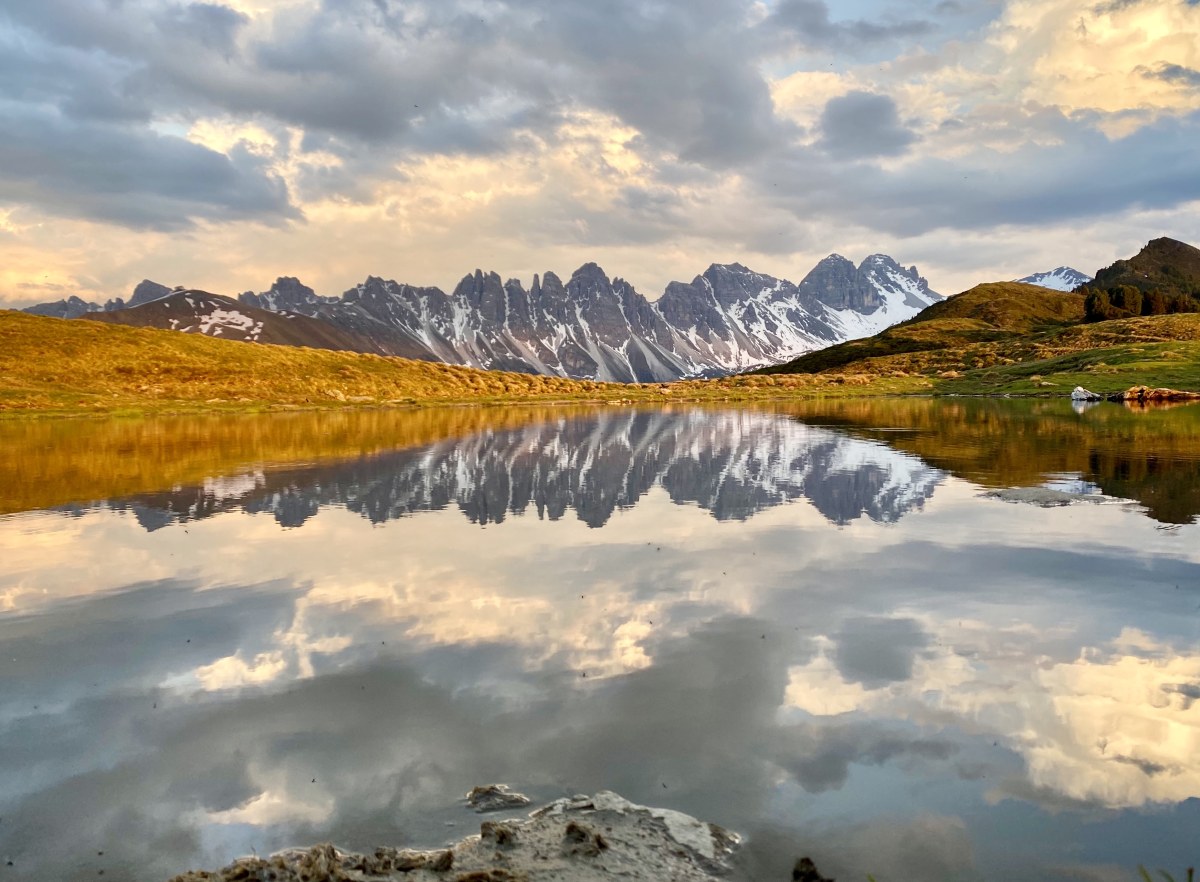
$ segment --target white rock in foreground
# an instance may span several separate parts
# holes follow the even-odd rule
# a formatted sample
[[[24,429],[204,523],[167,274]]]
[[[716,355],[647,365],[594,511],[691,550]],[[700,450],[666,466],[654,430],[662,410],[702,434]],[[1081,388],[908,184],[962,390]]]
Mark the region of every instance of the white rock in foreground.
[[[372,855],[344,853],[328,844],[282,852],[267,859],[243,858],[217,872],[195,871],[174,877],[170,882],[235,882],[239,880],[273,880],[279,882],[382,882],[389,880],[413,882],[597,882],[615,877],[629,880],[695,882],[718,879],[740,879],[729,861],[741,842],[736,834],[677,811],[639,806],[607,790],[590,797],[563,798],[533,812],[527,820],[483,822],[480,835],[469,837],[446,849],[427,851],[380,848]]]
[[[1084,388],[1076,385],[1071,394],[1071,399],[1075,401],[1100,401],[1103,397]]]

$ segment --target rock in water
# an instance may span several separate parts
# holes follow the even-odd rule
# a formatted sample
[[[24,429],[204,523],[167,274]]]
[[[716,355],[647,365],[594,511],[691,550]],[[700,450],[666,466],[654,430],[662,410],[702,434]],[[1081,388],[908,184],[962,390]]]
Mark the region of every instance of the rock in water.
[[[1071,399],[1075,401],[1101,401],[1101,396],[1086,389],[1080,386],[1076,386],[1071,394]]]
[[[1113,397],[1115,400],[1129,402],[1169,402],[1188,401],[1200,399],[1200,393],[1163,388],[1152,388],[1142,385],[1137,385]]]
[[[817,869],[813,861],[809,857],[804,857],[797,860],[792,872],[792,878],[793,882],[835,882],[835,880],[830,878],[824,877]]]
[[[241,880],[273,879],[277,882],[402,882],[591,882],[621,878],[633,882],[741,880],[730,860],[741,842],[735,834],[677,811],[636,805],[609,791],[593,796],[558,800],[533,812],[527,820],[483,823],[480,836],[470,837],[446,849],[423,852],[379,847],[372,855],[350,854],[327,844],[301,850],[289,850],[266,859],[244,858],[217,872],[195,871],[174,877],[170,882],[237,882]],[[807,882],[829,882],[818,874],[800,877]]]
[[[466,796],[466,803],[478,813],[485,813],[523,807],[530,803],[530,799],[525,795],[511,791],[506,784],[493,784],[474,787]]]

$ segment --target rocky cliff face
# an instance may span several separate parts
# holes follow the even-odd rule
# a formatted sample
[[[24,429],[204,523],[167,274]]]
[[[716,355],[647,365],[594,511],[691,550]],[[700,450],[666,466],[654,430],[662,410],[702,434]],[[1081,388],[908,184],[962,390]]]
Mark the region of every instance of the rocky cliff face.
[[[534,277],[528,290],[520,281],[478,270],[462,279],[451,294],[373,277],[338,298],[322,298],[293,279],[280,279],[267,293],[242,295],[243,302],[268,309],[299,312],[326,320],[352,333],[371,339],[382,352],[494,369],[623,382],[667,381],[687,376],[715,376],[778,362],[797,354],[870,333],[907,318],[940,298],[912,268],[905,270],[889,257],[874,254],[857,267],[838,255],[825,259],[799,285],[755,272],[740,264],[714,265],[688,283],[672,282],[658,301],[650,302],[623,278],[609,278],[596,263],[584,264],[566,282],[553,273]]]
[[[553,272],[534,277],[528,289],[518,280],[479,270],[464,277],[450,294],[372,276],[339,297],[321,296],[294,277],[280,277],[266,292],[239,295],[244,306],[286,316],[302,316],[328,325],[328,341],[353,341],[353,349],[485,368],[619,382],[660,382],[686,377],[715,376],[788,360],[800,354],[877,331],[909,317],[940,298],[912,268],[905,270],[889,257],[873,254],[858,267],[836,254],[820,262],[798,285],[753,271],[740,264],[713,265],[689,282],[672,282],[658,301],[650,302],[625,279],[608,277],[594,262],[583,265],[565,282]],[[101,307],[78,299],[31,308],[36,313],[73,317],[168,300],[172,289],[144,280],[127,305],[118,300]],[[145,310],[122,316],[124,324],[152,323],[159,313]]]

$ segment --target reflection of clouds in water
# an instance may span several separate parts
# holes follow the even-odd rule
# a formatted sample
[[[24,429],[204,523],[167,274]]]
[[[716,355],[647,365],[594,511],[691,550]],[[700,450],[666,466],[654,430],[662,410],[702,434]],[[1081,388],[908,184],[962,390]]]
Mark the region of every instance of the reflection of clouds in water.
[[[813,715],[836,716],[864,712],[881,719],[953,721],[969,731],[973,724],[1001,738],[1024,758],[1031,788],[999,790],[1028,798],[1041,789],[1069,802],[1115,808],[1182,801],[1200,795],[1200,707],[1192,697],[1200,692],[1200,646],[1174,647],[1128,629],[1104,647],[1084,647],[1078,658],[1058,661],[1042,654],[1044,635],[1027,626],[998,631],[976,621],[951,629],[933,619],[924,624],[938,648],[923,652],[903,677],[881,679],[872,686],[844,671],[842,647],[828,638],[818,639],[818,654],[807,664],[790,668],[787,695],[790,705]],[[910,632],[910,623],[897,619],[899,631]]]
[[[0,546],[16,555],[0,576],[0,595],[13,598],[0,638],[0,684],[0,850],[20,855],[15,878],[94,879],[88,849],[107,851],[107,876],[137,878],[131,866],[148,860],[145,878],[164,878],[185,863],[223,864],[232,854],[330,838],[352,847],[446,837],[447,799],[484,780],[511,780],[539,797],[611,787],[641,802],[669,805],[756,834],[748,858],[783,878],[802,832],[820,830],[840,875],[887,871],[887,878],[968,878],[971,833],[936,810],[905,819],[871,817],[878,804],[914,806],[910,784],[1021,796],[1044,805],[1134,805],[1196,793],[1196,630],[1179,613],[1195,604],[1166,587],[1200,582],[1194,543],[1156,533],[1146,519],[1119,509],[1048,511],[980,504],[970,486],[949,479],[913,518],[858,520],[830,529],[837,493],[817,506],[767,506],[741,524],[670,502],[671,487],[649,488],[634,508],[612,509],[603,531],[571,517],[549,524],[529,514],[480,528],[452,510],[368,527],[347,508],[321,508],[297,530],[281,531],[270,512],[249,516],[242,507],[150,534],[132,516],[111,511],[0,521]],[[856,821],[823,826],[814,820],[831,799]],[[814,807],[807,817],[777,811],[781,792]],[[772,840],[767,818],[779,819],[787,834]],[[725,496],[728,512],[745,510],[743,497]],[[59,548],[50,565],[29,548]],[[1142,630],[1117,637],[1114,620]]]

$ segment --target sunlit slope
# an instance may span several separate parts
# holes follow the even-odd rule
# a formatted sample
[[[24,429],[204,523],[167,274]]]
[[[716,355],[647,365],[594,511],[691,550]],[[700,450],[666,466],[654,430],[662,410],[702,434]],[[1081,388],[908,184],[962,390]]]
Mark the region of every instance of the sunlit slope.
[[[601,388],[601,384],[542,376],[476,370],[458,366],[357,353],[236,342],[155,329],[132,328],[93,322],[71,321],[0,310],[0,410],[78,410],[159,407],[181,404],[263,403],[311,406],[357,402],[456,401],[494,398],[525,399],[584,395]]]
[[[1116,392],[1137,384],[1200,390],[1200,314],[1147,316],[1084,324],[1083,296],[1017,283],[983,284],[929,308],[912,320],[871,337],[812,353],[763,373],[851,374],[874,378],[918,375],[936,382],[932,391],[954,393],[1052,393],[1059,387],[1081,385],[1098,392]]]
[[[1083,321],[1083,297],[1014,281],[980,285],[929,307],[913,319],[887,329],[872,337],[848,342],[807,354],[785,364],[765,369],[764,373],[815,373],[848,368],[873,372],[900,369],[922,369],[927,359],[912,356],[919,353],[937,353],[981,344],[1001,342],[1059,328]],[[905,356],[895,363],[869,364],[869,360],[890,359]]]

